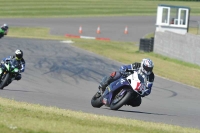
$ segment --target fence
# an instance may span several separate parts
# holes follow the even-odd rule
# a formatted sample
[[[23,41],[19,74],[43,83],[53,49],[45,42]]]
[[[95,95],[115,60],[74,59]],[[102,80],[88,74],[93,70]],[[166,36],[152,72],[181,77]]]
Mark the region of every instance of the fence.
[[[200,21],[192,20],[190,20],[189,23],[189,33],[197,35],[200,35]]]
[[[200,21],[198,21],[198,30],[197,34],[200,35]]]

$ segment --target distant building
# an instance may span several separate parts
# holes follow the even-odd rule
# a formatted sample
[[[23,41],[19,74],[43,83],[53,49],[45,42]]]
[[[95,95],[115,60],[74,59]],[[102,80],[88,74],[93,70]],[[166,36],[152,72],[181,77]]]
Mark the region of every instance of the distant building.
[[[190,13],[190,9],[189,7],[177,6],[168,5],[164,5],[160,4],[162,5],[158,5],[157,10],[156,31],[163,31],[163,32],[167,30],[168,31],[169,31],[181,34],[186,34],[188,32],[189,22]]]

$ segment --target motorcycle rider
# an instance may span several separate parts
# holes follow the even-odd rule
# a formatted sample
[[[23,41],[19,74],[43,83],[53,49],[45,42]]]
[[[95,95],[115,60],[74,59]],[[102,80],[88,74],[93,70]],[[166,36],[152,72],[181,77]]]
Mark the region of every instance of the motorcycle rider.
[[[145,76],[147,79],[146,83],[145,84],[146,88],[145,93],[141,96],[139,96],[135,99],[134,100],[130,100],[127,104],[132,106],[135,107],[140,105],[142,101],[141,98],[142,97],[148,96],[151,92],[151,91],[153,84],[154,80],[154,76],[153,69],[154,65],[152,60],[148,58],[143,58],[145,59],[142,59],[141,63],[137,62],[134,63],[129,65],[122,65],[119,70],[120,71],[115,71],[110,74],[110,76],[108,76],[104,77],[99,86],[99,90],[103,93],[108,85],[114,81],[118,79],[123,76],[124,77],[126,77],[130,75],[130,72],[132,72],[136,71],[140,74]]]
[[[8,31],[9,28],[7,24],[3,24],[0,29],[0,38],[4,37],[4,35],[7,35]]]
[[[21,78],[21,74],[19,74],[25,71],[25,61],[23,57],[23,51],[19,49],[18,48],[15,52],[15,55],[11,56],[7,57],[9,58],[4,58],[1,62],[1,66],[4,64],[8,61],[13,60],[11,59],[16,59],[19,63],[20,64],[19,69],[19,73],[16,75],[15,80],[20,80]],[[1,78],[2,74],[2,72],[0,75]]]

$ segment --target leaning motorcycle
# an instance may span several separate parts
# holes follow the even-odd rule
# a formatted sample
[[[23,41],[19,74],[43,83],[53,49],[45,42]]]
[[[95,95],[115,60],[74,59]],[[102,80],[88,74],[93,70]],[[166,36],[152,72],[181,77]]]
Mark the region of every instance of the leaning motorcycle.
[[[135,98],[144,94],[145,88],[145,84],[146,77],[145,77],[141,75],[136,71],[133,72],[135,73],[131,73],[128,77],[122,77],[108,85],[103,93],[103,94],[98,90],[96,94],[92,97],[91,101],[91,105],[96,108],[99,108],[104,105],[108,107],[110,107],[111,110],[117,110],[123,106],[123,105],[127,105],[127,104],[130,100],[134,100]]]
[[[15,78],[15,77],[19,72],[19,64],[17,60],[15,59],[13,59],[9,61],[6,61],[6,63],[2,64],[0,70],[0,74],[2,75],[0,79],[0,89],[2,89],[6,86],[10,84]]]

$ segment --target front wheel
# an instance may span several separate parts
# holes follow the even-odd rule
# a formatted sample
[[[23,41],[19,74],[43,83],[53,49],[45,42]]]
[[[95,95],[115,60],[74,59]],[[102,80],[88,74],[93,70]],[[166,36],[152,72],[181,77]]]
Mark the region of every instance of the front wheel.
[[[100,100],[101,99],[101,95],[100,92],[98,92],[92,97],[91,101],[91,105],[96,108],[99,108],[104,105],[103,104]]]
[[[116,95],[114,99],[112,101],[110,105],[110,109],[113,110],[117,110],[127,103],[131,98],[132,96],[132,92],[128,91],[123,95],[119,96]]]
[[[7,75],[2,75],[0,86],[0,89],[3,89],[7,82],[9,78],[9,73],[5,74]]]

